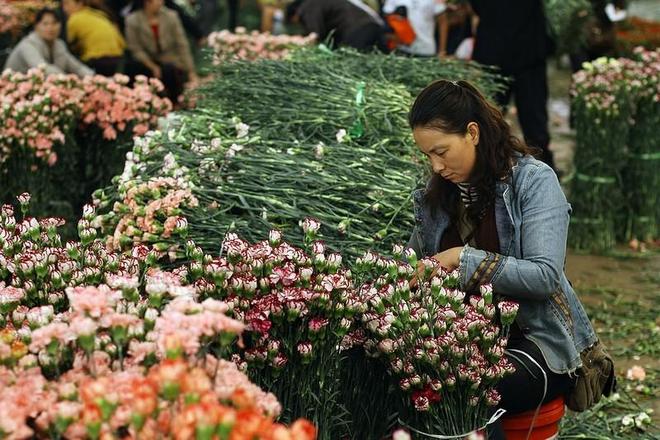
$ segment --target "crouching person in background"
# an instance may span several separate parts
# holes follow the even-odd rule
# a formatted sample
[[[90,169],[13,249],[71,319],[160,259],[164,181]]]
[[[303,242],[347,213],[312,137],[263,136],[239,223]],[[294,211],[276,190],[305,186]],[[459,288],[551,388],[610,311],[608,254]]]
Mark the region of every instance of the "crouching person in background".
[[[54,9],[44,8],[36,14],[33,31],[19,42],[17,46],[13,49],[5,64],[5,69],[10,69],[17,72],[27,72],[30,68],[43,67],[47,74],[69,73],[81,76],[92,75],[94,71],[74,57],[68,50],[65,43],[59,37],[61,29],[61,19]]]
[[[190,48],[181,22],[176,13],[163,6],[163,0],[136,0],[134,4],[134,11],[125,20],[126,39],[131,58],[127,63],[126,72],[131,77],[140,74],[160,79],[164,85],[168,96],[175,105],[183,92],[186,82],[197,82],[197,77]]]

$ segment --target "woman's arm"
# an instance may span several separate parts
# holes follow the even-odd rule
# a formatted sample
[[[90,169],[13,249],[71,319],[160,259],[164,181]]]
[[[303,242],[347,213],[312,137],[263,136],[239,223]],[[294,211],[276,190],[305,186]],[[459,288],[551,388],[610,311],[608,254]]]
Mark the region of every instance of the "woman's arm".
[[[449,30],[448,11],[446,11],[441,14],[438,17],[439,40],[438,55],[439,57],[443,57],[447,55],[447,46],[448,36]]]
[[[68,73],[73,73],[81,77],[95,74],[94,73],[94,70],[89,67],[76,58],[66,47],[65,43],[59,39],[57,43],[60,47],[65,64],[64,70]]]
[[[29,68],[42,67],[47,74],[60,74],[65,72],[55,65],[49,62],[38,46],[30,39],[26,38],[18,44],[14,50],[16,52],[17,59],[22,59],[23,63]],[[17,66],[6,65],[7,68],[17,69]]]
[[[508,296],[530,299],[544,300],[553,294],[559,286],[564,267],[570,208],[563,193],[553,170],[546,166],[540,166],[535,170],[530,172],[519,193],[522,218],[520,227],[521,259],[475,249],[466,245],[461,253],[459,268],[462,287],[467,290],[481,284],[492,283],[495,291]]]

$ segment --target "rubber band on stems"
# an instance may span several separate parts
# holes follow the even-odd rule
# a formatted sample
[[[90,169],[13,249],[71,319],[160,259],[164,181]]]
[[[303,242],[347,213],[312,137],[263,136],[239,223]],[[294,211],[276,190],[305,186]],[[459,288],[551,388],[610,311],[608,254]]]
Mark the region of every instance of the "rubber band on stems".
[[[425,436],[429,438],[445,440],[458,439],[462,439],[466,437],[475,432],[483,431],[490,425],[496,422],[501,417],[506,413],[506,409],[498,408],[493,414],[489,420],[481,427],[467,433],[449,436],[444,435],[432,434],[421,431],[414,428],[406,424],[400,419],[397,420],[402,426],[418,434]]]

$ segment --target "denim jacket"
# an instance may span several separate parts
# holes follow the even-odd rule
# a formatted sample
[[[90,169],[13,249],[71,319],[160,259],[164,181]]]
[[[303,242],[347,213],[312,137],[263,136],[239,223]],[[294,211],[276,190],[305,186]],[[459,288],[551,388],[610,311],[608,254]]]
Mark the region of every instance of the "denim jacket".
[[[481,284],[492,283],[494,292],[520,303],[516,321],[524,336],[539,347],[551,371],[560,374],[571,373],[581,366],[580,352],[596,343],[597,338],[588,318],[564,272],[567,233],[571,208],[552,169],[543,163],[529,156],[520,156],[514,165],[510,177],[496,183],[495,217],[500,246],[500,254],[488,252],[465,245],[461,253],[459,269],[461,289],[469,290]],[[438,254],[442,236],[451,221],[441,206],[435,210],[424,201],[424,190],[417,190],[413,195],[416,225],[409,244],[421,257]]]

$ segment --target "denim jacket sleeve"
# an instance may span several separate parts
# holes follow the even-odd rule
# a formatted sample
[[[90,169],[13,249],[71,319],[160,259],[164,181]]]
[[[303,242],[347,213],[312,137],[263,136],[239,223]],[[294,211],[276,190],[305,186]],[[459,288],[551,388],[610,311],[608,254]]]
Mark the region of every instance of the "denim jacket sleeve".
[[[570,207],[552,169],[543,165],[531,170],[513,196],[514,222],[520,248],[520,258],[483,251],[466,245],[461,253],[459,267],[461,287],[468,290],[485,283],[491,283],[495,291],[508,296],[529,299],[543,300],[551,296],[559,287],[564,266]]]

